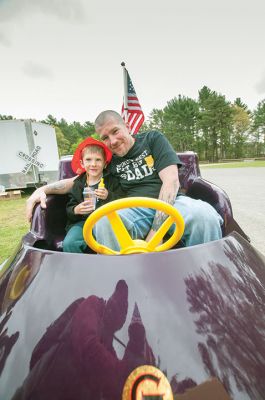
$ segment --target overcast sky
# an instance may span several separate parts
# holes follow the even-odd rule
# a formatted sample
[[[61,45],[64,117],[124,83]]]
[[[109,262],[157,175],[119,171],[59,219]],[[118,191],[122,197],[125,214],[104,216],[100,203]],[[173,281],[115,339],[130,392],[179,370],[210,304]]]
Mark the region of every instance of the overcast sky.
[[[98,113],[106,108],[120,111],[123,97],[123,79],[121,61],[125,62],[144,112],[147,118],[152,108],[163,108],[170,99],[181,94],[196,99],[199,91],[204,85],[223,94],[232,102],[239,96],[252,110],[265,96],[265,53],[264,49],[265,33],[265,0],[218,0],[165,0],[158,2],[151,0],[136,0],[129,2],[118,0],[0,0],[0,114],[11,115],[17,118],[33,118],[40,120],[51,114],[58,119],[63,117],[68,121],[93,122]]]

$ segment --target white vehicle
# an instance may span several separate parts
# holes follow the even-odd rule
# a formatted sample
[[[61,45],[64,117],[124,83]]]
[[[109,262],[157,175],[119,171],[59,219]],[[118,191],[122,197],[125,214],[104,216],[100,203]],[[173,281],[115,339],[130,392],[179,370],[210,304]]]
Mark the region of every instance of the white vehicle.
[[[0,185],[7,189],[17,189],[38,186],[51,181],[57,180],[58,174],[59,157],[55,129],[50,125],[38,122],[32,122],[29,120],[2,120],[0,124]]]

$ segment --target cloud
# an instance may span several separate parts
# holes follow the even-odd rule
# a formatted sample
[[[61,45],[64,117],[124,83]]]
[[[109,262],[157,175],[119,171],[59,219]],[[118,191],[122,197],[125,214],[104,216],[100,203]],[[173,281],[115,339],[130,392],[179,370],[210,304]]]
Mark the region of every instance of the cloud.
[[[6,47],[10,47],[11,46],[11,42],[3,32],[0,32],[0,45],[2,45]]]
[[[86,14],[84,4],[84,0],[16,0],[0,0],[0,20],[4,22],[8,20],[12,20],[19,16],[20,17],[27,16],[30,14],[35,14],[37,13],[54,16],[62,20],[67,20],[71,22],[81,22],[85,20]]]
[[[265,71],[263,76],[255,86],[256,90],[259,94],[264,94],[265,92]]]
[[[42,66],[42,65],[28,61],[22,68],[23,73],[31,78],[36,79],[42,78],[46,79],[51,80],[53,79],[53,75],[52,71],[48,68]]]

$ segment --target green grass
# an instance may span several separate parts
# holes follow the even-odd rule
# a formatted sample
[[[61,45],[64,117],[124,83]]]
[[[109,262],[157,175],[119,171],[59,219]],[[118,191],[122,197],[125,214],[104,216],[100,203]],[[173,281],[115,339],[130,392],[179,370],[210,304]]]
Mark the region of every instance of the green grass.
[[[255,167],[265,167],[265,161],[261,160],[254,161],[245,159],[247,160],[243,161],[233,162],[220,163],[206,164],[200,164],[200,167],[201,169],[206,168],[236,168]]]
[[[22,237],[29,229],[29,224],[26,219],[25,212],[25,207],[26,197],[19,198],[21,199],[3,200],[0,201],[0,264],[8,257],[12,254],[13,250],[15,249]]]

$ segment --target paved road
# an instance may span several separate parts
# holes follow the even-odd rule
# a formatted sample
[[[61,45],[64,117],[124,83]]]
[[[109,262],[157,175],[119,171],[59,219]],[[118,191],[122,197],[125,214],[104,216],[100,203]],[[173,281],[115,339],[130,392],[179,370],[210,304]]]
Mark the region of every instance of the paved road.
[[[232,204],[234,217],[241,227],[250,238],[253,246],[265,255],[265,167],[231,168],[215,168],[217,169],[204,167],[205,168],[201,168],[201,174],[203,178],[210,181],[221,187],[228,195]]]

